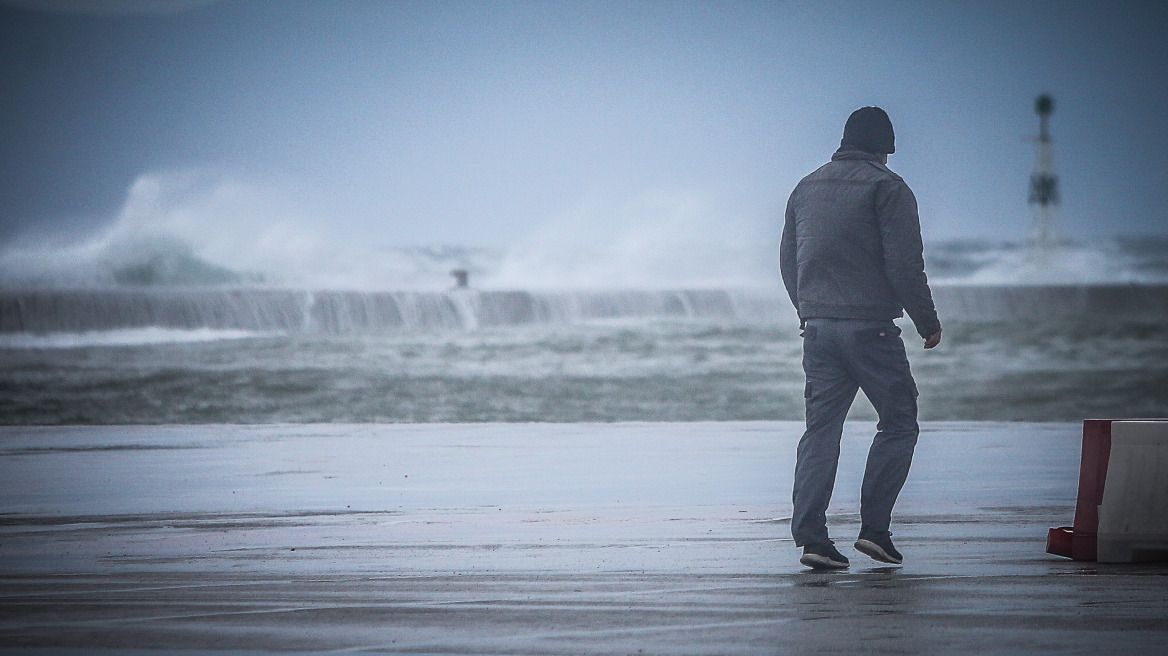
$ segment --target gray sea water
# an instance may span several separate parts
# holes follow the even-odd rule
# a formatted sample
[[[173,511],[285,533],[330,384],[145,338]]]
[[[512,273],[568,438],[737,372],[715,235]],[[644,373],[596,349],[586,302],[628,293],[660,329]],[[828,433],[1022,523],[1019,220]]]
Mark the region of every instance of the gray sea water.
[[[0,424],[270,423],[275,422],[522,422],[748,420],[800,420],[803,414],[801,348],[794,311],[779,287],[687,289],[333,291],[279,286],[227,276],[220,268],[181,260],[141,265],[115,280],[5,283],[0,289]],[[919,389],[922,420],[1078,421],[1087,417],[1168,417],[1168,248],[1131,242],[1118,250],[1129,255],[1118,283],[1095,280],[1026,285],[1026,279],[997,280],[1018,250],[954,244],[930,250],[937,302],[945,328],[942,346],[926,353],[908,320],[901,320]],[[414,254],[443,276],[457,256]],[[852,409],[855,419],[875,418],[862,395]]]
[[[399,422],[793,420],[802,419],[801,343],[795,321],[660,317],[644,317],[462,328],[340,333],[144,327],[73,333],[10,333],[0,336],[0,424],[50,424],[344,422]],[[1093,318],[1045,321],[947,320],[942,346],[926,353],[907,322],[903,322],[910,358],[920,388],[921,419],[1073,421],[1096,416],[1168,416],[1168,327],[1163,320]],[[862,396],[852,410],[856,419],[875,416]]]

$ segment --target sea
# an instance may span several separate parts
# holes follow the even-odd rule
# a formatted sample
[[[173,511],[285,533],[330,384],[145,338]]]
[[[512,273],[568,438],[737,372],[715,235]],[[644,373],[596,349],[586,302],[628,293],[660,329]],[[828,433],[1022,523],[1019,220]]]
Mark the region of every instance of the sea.
[[[385,249],[374,254],[382,284],[363,279],[350,284],[333,274],[298,279],[212,262],[182,243],[154,242],[144,247],[103,254],[10,250],[0,256],[0,425],[223,424],[346,422],[557,422],[802,420],[804,387],[798,321],[774,270],[730,280],[600,279],[599,283],[516,273],[514,253],[455,247]],[[926,352],[908,319],[900,319],[920,395],[920,414],[923,421],[1076,421],[1093,417],[1168,417],[1168,239],[1113,238],[1037,252],[1022,244],[951,240],[926,245],[927,266],[944,329],[942,345]],[[860,394],[851,412],[853,420],[875,420],[873,409]],[[455,270],[468,272],[468,286],[455,287]]]

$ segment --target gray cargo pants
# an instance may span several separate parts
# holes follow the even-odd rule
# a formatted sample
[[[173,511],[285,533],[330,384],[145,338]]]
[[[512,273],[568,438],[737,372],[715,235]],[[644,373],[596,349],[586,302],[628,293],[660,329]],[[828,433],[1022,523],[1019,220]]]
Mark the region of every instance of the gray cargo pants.
[[[861,492],[861,519],[864,529],[888,531],[893,507],[908,474],[919,431],[917,420],[917,392],[898,327],[890,320],[808,319],[804,332],[803,364],[806,375],[806,430],[798,445],[793,494],[792,533],[797,546],[828,541],[826,514],[836,477],[844,419],[860,388],[878,412],[877,431],[869,451]]]

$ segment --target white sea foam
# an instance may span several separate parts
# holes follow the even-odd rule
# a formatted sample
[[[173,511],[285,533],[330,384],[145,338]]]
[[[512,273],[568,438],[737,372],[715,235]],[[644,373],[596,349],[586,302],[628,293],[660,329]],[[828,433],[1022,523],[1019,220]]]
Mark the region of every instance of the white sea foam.
[[[341,219],[304,201],[300,204],[275,189],[196,171],[142,176],[132,185],[120,213],[104,231],[71,243],[49,242],[14,244],[0,252],[0,285],[7,287],[94,287],[124,285],[195,285],[239,283],[310,289],[441,291],[452,286],[451,270],[466,269],[474,286],[497,289],[632,289],[719,288],[778,284],[778,272],[774,265],[777,242],[758,218],[727,217],[694,193],[658,191],[587,203],[546,218],[539,227],[504,248],[486,248],[473,244],[411,247],[380,242],[338,227]]]
[[[1155,284],[1168,282],[1168,240],[1154,238],[1143,240],[1108,238],[1085,243],[1067,242],[1044,251],[1037,251],[1024,245],[992,243],[949,242],[930,245],[926,250],[930,279],[940,283],[990,286],[1035,285]]]
[[[155,345],[225,341],[269,336],[272,334],[238,330],[193,329],[189,330],[148,327],[112,330],[76,332],[59,332],[44,334],[20,333],[0,333],[0,349],[63,349],[93,347],[146,346]]]
[[[743,216],[725,216],[700,197],[682,192],[648,192],[622,202],[585,204],[555,217],[505,251],[496,268],[485,275],[483,283],[493,287],[531,289],[622,289],[732,288],[778,285],[777,242],[768,243],[766,226]]]
[[[246,284],[311,289],[386,290],[398,289],[437,290],[451,287],[451,269],[468,269],[475,275],[494,267],[499,254],[485,249],[440,246],[404,248],[378,243],[337,227],[338,219],[276,189],[198,171],[141,176],[129,189],[125,203],[111,224],[96,233],[67,240],[58,235],[11,244],[0,251],[0,287],[15,288],[107,287],[125,285],[183,285]]]
[[[779,288],[777,231],[782,217],[768,219],[747,211],[729,216],[721,204],[686,191],[657,191],[586,203],[547,218],[541,225],[504,248],[484,248],[472,244],[418,247],[388,244],[343,228],[340,217],[282,190],[196,171],[142,176],[130,187],[125,204],[106,230],[74,242],[46,240],[7,245],[0,253],[0,289],[33,288],[205,285],[230,284],[320,290],[390,291],[395,290],[437,291],[451,288],[453,268],[469,270],[472,285],[481,289],[540,290],[590,289]],[[1023,245],[1005,242],[946,241],[926,245],[929,279],[942,284],[979,285],[1071,285],[1168,283],[1168,237],[1142,239],[1103,238],[1069,243],[1038,257]]]

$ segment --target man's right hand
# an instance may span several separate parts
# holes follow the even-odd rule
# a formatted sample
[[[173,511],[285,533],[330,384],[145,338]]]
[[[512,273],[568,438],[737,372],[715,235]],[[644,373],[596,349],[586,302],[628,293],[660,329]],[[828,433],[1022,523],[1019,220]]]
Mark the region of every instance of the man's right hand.
[[[940,343],[942,335],[942,329],[938,328],[937,332],[927,338],[924,345],[924,349],[931,349],[935,347]]]

